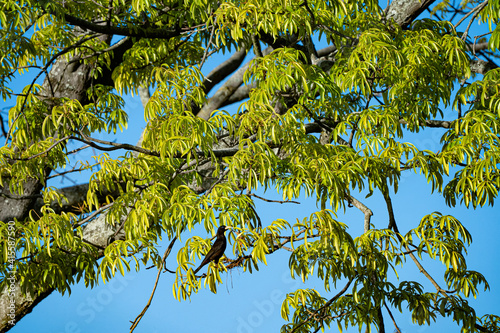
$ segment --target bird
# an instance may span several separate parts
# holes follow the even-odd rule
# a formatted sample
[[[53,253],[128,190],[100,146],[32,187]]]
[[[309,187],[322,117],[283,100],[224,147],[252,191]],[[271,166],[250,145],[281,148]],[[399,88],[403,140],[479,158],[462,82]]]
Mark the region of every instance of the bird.
[[[223,255],[226,248],[227,242],[225,237],[224,232],[230,228],[223,225],[218,228],[216,236],[217,237],[211,248],[198,268],[194,271],[194,275],[203,267],[208,264],[212,261],[217,264],[219,260]]]

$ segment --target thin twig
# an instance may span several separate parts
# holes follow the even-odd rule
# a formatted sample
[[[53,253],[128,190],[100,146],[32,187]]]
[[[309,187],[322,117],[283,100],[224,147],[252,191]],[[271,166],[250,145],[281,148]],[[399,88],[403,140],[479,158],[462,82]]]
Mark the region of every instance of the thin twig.
[[[392,314],[392,313],[388,307],[385,301],[384,302],[383,304],[388,312],[389,315],[392,320],[397,332],[400,333],[401,333],[401,331],[398,326]]]
[[[130,332],[133,332],[148,309],[151,303],[155,293],[159,280],[160,275],[165,262],[167,257],[168,257],[177,239],[177,236],[175,236],[170,243],[164,254],[162,258],[162,262],[158,270],[158,271],[153,289],[149,299],[146,305],[142,311],[135,319],[132,323],[132,325],[130,328]]]
[[[478,10],[480,10],[480,7],[488,3],[488,0],[484,3],[482,3],[477,6],[474,8],[468,13],[463,17],[460,19],[458,23],[454,25],[454,28],[457,29],[460,24],[472,14],[476,12]],[[474,19],[470,20],[473,21],[473,20]]]
[[[95,163],[95,164],[89,166],[85,166],[80,168],[76,168],[76,166],[70,170],[64,171],[51,175],[46,178],[46,180],[61,176],[63,176],[67,174],[75,172],[79,172],[90,169],[95,166],[99,165],[99,163]]]
[[[352,41],[357,41],[357,38],[356,38],[349,36],[346,35],[340,32],[335,30],[328,26],[320,24],[320,25],[317,26],[318,28],[327,30],[327,31],[340,37],[348,39]]]
[[[336,300],[345,293],[354,279],[355,278],[351,277],[348,282],[340,292],[338,293],[327,302],[321,307],[317,309],[313,312],[303,321],[290,332],[291,333],[295,332],[297,330],[306,323],[314,317],[321,311],[325,309],[329,306]]]
[[[289,203],[300,204],[300,202],[296,201],[288,200],[284,201],[278,200],[273,200],[264,198],[252,193],[249,193],[246,195],[251,196],[252,196],[264,201],[274,203],[281,203],[279,204]]]
[[[212,40],[214,35],[215,29],[215,25],[213,25],[212,28],[211,35],[210,33],[209,41],[206,48],[199,66],[200,71],[201,69],[204,64],[206,60],[209,55],[209,50],[212,43]]]
[[[466,41],[468,34],[468,32],[472,24],[475,19],[486,5],[488,4],[488,0],[485,1],[485,2],[479,5],[472,10],[471,13],[473,12],[474,13],[467,27],[462,36],[462,40]]]
[[[103,211],[112,206],[115,203],[112,203],[102,206],[87,217],[77,223],[76,222],[73,226],[73,228],[76,228],[88,222]]]
[[[110,151],[120,149],[126,149],[153,156],[160,156],[160,153],[153,151],[137,146],[129,144],[121,143],[116,143],[104,140],[89,137],[81,133],[79,134],[83,137],[71,136],[70,135],[70,139],[76,140],[87,144],[91,146],[100,150],[106,151]],[[105,147],[97,145],[96,143],[105,144],[113,147]]]
[[[250,205],[249,204],[250,209],[254,212],[253,213],[257,220],[257,226],[258,228],[262,228],[262,221],[259,215],[254,206],[254,204]],[[250,197],[251,194],[247,188],[247,192],[246,195]],[[253,204],[253,199],[252,202]]]
[[[11,158],[12,160],[21,161],[27,161],[38,157],[48,153],[51,150],[64,141],[68,140],[71,136],[67,136],[60,139],[53,144],[44,151],[29,157],[23,158]]]

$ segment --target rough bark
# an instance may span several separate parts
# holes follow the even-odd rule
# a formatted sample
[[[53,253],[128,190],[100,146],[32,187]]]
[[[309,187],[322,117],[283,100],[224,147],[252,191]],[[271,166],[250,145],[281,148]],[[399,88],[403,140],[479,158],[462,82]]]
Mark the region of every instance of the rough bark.
[[[86,65],[76,63],[70,64],[65,60],[61,59],[54,64],[49,74],[46,78],[43,85],[42,92],[46,97],[66,97],[84,102],[86,99],[86,90],[89,86],[90,82],[90,67]],[[4,195],[0,197],[0,221],[7,222],[15,219],[20,220],[24,220],[27,216],[30,210],[34,208],[37,199],[43,186],[43,180],[39,179],[31,179],[23,184],[24,193],[19,193],[18,195],[26,198],[20,199],[12,199],[12,195],[9,190],[8,179],[1,190]],[[15,320],[19,320],[27,314],[32,311],[33,307],[50,294],[54,290],[49,290],[45,291],[40,294],[26,295],[22,295],[19,280],[11,285],[14,292]],[[0,331],[4,332],[9,330],[12,326],[10,308],[2,305],[10,304],[9,290],[3,289],[0,295]]]
[[[0,188],[0,221],[7,222],[12,221],[15,219],[22,220],[33,206],[33,204],[36,200],[42,188],[42,186],[38,180],[33,178],[24,183],[24,192],[22,196],[10,192],[8,179],[6,180],[4,186]]]
[[[56,97],[64,97],[80,101],[84,105],[87,101],[87,90],[90,86],[91,82],[91,67],[79,62],[68,62],[64,58],[60,58],[52,67],[49,73],[45,78],[41,91],[41,95],[46,97],[50,104],[50,98]],[[20,221],[25,219],[31,210],[36,208],[40,198],[40,192],[44,186],[44,179],[38,179],[32,178],[23,184],[23,193],[12,194],[9,189],[9,180],[4,180],[4,185],[1,189],[2,196],[0,196],[0,221],[4,222],[8,222],[16,219]],[[30,312],[37,304],[51,293],[54,289],[50,289],[39,294],[28,295],[22,295],[20,285],[18,279],[11,287],[14,293],[15,318],[16,322]],[[12,326],[10,308],[2,305],[10,304],[12,299],[9,295],[9,290],[5,289],[0,292],[0,332],[8,331]],[[108,40],[111,38],[103,35],[103,38]],[[51,170],[47,170],[45,176],[49,174]],[[44,174],[39,177],[43,178]]]
[[[473,72],[484,75],[485,74],[489,71],[498,67],[497,65],[492,62],[485,61],[480,59],[476,60],[474,60],[470,62],[470,66],[472,71]]]
[[[434,2],[434,0],[396,0],[392,1],[385,11],[386,15],[386,19],[393,20],[404,28],[407,28],[413,21],[417,17]]]

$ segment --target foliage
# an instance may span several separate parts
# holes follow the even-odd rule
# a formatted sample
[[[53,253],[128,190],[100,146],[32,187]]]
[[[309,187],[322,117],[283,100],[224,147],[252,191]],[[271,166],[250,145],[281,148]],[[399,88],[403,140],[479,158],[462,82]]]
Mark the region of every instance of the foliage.
[[[67,6],[64,1],[4,0],[0,5],[0,65],[0,93],[4,99],[15,95],[15,105],[9,110],[7,141],[0,151],[0,184],[20,196],[27,181],[34,178],[42,183],[43,208],[15,221],[15,267],[24,293],[41,293],[53,288],[64,294],[81,278],[88,287],[153,262],[160,270],[164,262],[157,244],[164,238],[184,242],[178,251],[173,294],[179,300],[190,298],[204,286],[215,292],[222,282],[221,272],[240,267],[252,274],[275,252],[290,249],[290,274],[305,281],[314,276],[324,281],[325,293],[312,289],[299,289],[287,295],[282,304],[283,332],[309,332],[332,326],[382,329],[381,310],[409,311],[415,324],[430,324],[440,316],[451,316],[465,332],[500,330],[497,315],[475,313],[466,299],[490,287],[482,274],[468,269],[465,255],[472,236],[457,218],[437,212],[413,219],[414,227],[406,233],[399,231],[389,195],[397,192],[402,173],[416,173],[452,207],[459,205],[475,208],[494,204],[499,191],[500,69],[492,69],[482,77],[471,72],[473,57],[466,34],[448,21],[434,18],[417,19],[407,28],[399,26],[376,2],[301,0],[210,1],[108,0],[79,1]],[[207,120],[196,115],[211,99],[201,67],[212,50],[222,53],[251,48],[253,39],[273,49],[253,59],[241,79],[250,92],[234,112],[220,104]],[[58,189],[47,184],[47,172],[68,167],[69,140],[86,143],[101,151],[92,164],[82,161],[78,171],[92,171],[80,213],[55,210],[53,202],[67,200]],[[10,81],[30,68],[39,69],[44,76],[51,66],[62,60],[90,67],[85,99],[55,94],[49,84],[28,83],[21,94],[14,94]],[[140,146],[120,146],[128,151],[116,159],[106,152],[117,145],[92,139],[93,133],[122,131],[129,126],[121,95],[147,86],[155,90],[143,112],[147,123]],[[261,221],[255,207],[254,191],[277,191],[286,202],[312,196],[318,203],[318,211],[295,221]],[[228,257],[217,265],[210,264],[205,277],[194,276],[193,269],[210,247],[210,240],[189,234],[199,225],[213,235],[218,225],[230,225]],[[442,278],[432,277],[420,266],[436,289],[427,291],[418,281],[393,281],[399,270],[426,257],[442,262],[446,269]],[[371,211],[353,197],[360,193],[383,193],[389,217],[387,226],[369,224]],[[475,11],[490,27],[489,54],[499,54],[498,1],[491,1]],[[85,229],[100,214],[115,232],[104,249],[85,239]],[[352,205],[361,210],[368,221],[363,235],[352,235],[338,214]],[[440,150],[420,150],[410,138],[434,126],[443,130]],[[1,223],[3,261],[8,264],[10,224]],[[446,18],[451,8],[445,1],[433,11]],[[344,284],[345,288],[331,299],[321,296]],[[457,113],[455,119],[444,119],[444,109],[450,107]],[[102,27],[120,39],[103,38]],[[332,47],[326,56],[317,50],[320,45]],[[102,200],[102,191],[116,193]],[[3,264],[2,276],[13,268]]]

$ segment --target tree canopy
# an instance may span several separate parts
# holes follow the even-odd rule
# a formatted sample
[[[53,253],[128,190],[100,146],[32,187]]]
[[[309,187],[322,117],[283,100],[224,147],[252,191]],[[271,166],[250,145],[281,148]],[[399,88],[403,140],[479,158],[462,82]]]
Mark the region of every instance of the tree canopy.
[[[191,298],[204,287],[216,293],[223,272],[238,269],[251,275],[275,253],[287,253],[291,277],[302,280],[321,279],[325,288],[299,288],[282,298],[283,332],[316,332],[327,327],[342,330],[352,327],[370,331],[400,330],[391,312],[407,312],[418,325],[432,324],[437,317],[451,317],[464,332],[499,332],[500,318],[493,313],[477,313],[468,301],[490,286],[482,273],[468,268],[466,253],[473,236],[456,216],[432,210],[401,227],[393,200],[404,174],[415,174],[451,208],[494,206],[500,185],[500,71],[495,63],[500,47],[500,1],[462,1],[396,0],[387,4],[374,1],[274,0],[84,0],[80,1],[2,0],[0,4],[0,95],[12,105],[1,118],[3,145],[0,149],[0,226],[2,258],[0,288],[1,331],[7,331],[53,291],[65,294],[80,280],[88,287],[154,265],[159,273],[171,276],[173,297],[181,301]],[[143,101],[146,126],[137,145],[99,138],[100,132],[112,136],[130,126],[124,94],[139,94]],[[292,205],[308,197],[317,202],[315,211],[292,220],[283,218],[268,221],[261,218],[255,200]],[[193,272],[210,248],[211,240],[191,234],[201,228],[213,236],[220,225],[228,225],[226,257],[218,264],[210,263],[205,274]],[[417,141],[434,130],[440,137],[439,149],[423,149]],[[87,178],[76,186],[62,187],[53,180],[71,175],[78,171]],[[429,259],[442,263],[446,273],[435,276],[422,263]],[[423,274],[410,280],[393,278],[412,265]],[[358,221],[343,221],[344,212],[358,209],[364,217]],[[383,207],[369,207],[364,200],[373,195],[382,195]],[[81,159],[73,166],[69,159],[93,148],[92,159]],[[363,233],[351,233],[348,224],[363,224]],[[373,213],[387,214],[387,220],[372,221]],[[421,278],[431,281],[431,290],[417,281]],[[267,193],[279,193],[280,200],[265,198]],[[165,251],[158,246],[163,240],[169,244]],[[208,72],[204,68],[215,61],[219,62]],[[138,326],[143,312],[131,326]],[[13,83],[23,80],[21,90]]]

